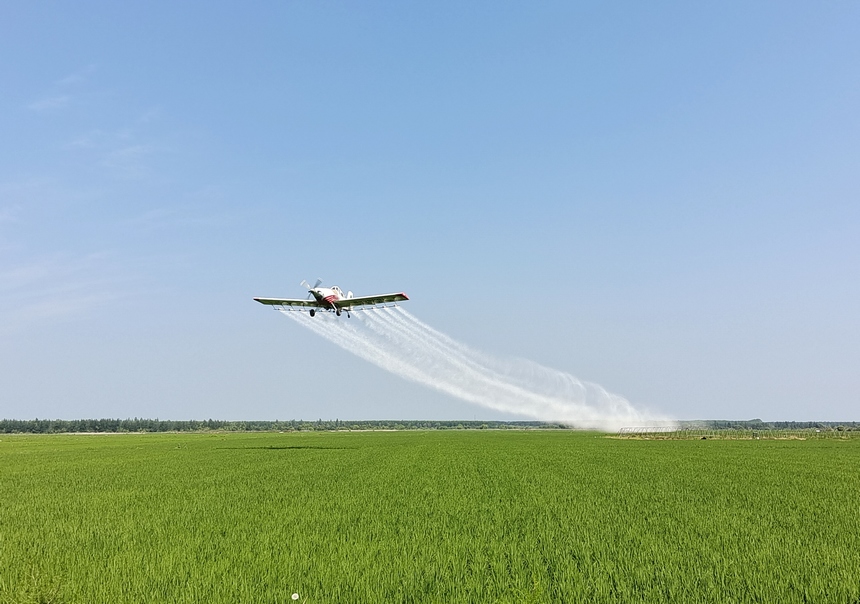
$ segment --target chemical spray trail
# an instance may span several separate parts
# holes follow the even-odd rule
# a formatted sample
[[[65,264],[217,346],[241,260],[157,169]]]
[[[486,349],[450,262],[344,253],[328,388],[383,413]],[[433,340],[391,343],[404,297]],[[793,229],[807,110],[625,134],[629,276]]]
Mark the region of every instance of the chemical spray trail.
[[[353,314],[353,319],[345,320],[328,313],[319,313],[314,319],[305,313],[284,311],[285,315],[346,350],[392,373],[475,404],[499,411],[529,416],[539,420],[563,422],[577,427],[616,431],[619,427],[649,425],[666,420],[635,409],[625,398],[608,392],[597,384],[582,381],[571,375],[522,359],[502,359],[475,350],[430,327],[400,307],[367,310]]]

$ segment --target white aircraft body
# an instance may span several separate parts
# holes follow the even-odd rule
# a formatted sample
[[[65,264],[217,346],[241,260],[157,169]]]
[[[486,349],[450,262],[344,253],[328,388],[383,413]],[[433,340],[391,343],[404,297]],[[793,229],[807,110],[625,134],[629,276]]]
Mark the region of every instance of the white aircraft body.
[[[309,313],[312,318],[319,309],[335,312],[339,317],[344,310],[349,318],[351,311],[360,310],[392,304],[409,299],[404,293],[395,293],[356,297],[350,290],[345,294],[338,286],[326,287],[319,287],[322,282],[319,278],[312,288],[305,280],[300,283],[308,289],[309,294],[307,299],[264,298],[258,297],[254,298],[257,302],[275,307],[281,310],[294,310],[309,309]]]

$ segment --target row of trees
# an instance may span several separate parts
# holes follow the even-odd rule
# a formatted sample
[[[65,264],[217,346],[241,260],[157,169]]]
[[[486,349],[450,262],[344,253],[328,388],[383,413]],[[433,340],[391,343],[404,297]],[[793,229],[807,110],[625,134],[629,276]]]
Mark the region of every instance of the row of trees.
[[[751,420],[710,420],[691,422],[681,422],[682,427],[691,429],[734,430],[799,430],[810,429],[833,430],[860,430],[860,422],[821,422],[809,421],[805,422],[791,421],[781,421],[765,422],[759,419]]]
[[[18,420],[6,419],[0,420],[0,433],[36,433],[40,434],[63,433],[119,433],[142,432],[194,432],[217,431],[321,431],[344,430],[401,430],[434,429],[520,429],[528,428],[555,429],[567,428],[563,424],[532,421],[465,421],[403,420],[371,420],[355,421],[327,420],[307,421],[303,420],[273,421],[176,420],[134,418],[130,419],[87,419],[69,420],[51,419]]]
[[[21,420],[6,419],[0,420],[0,433],[106,433],[163,432],[248,431],[321,431],[344,430],[508,429],[565,429],[571,427],[560,423],[531,421],[391,420],[324,420],[310,421],[300,420],[278,421],[171,420],[135,418],[131,419],[109,419],[79,419],[75,420],[47,419]],[[860,430],[860,422],[764,422],[759,419],[741,421],[729,420],[711,420],[691,422],[680,422],[680,429],[735,430],[794,430],[813,429],[847,431]]]

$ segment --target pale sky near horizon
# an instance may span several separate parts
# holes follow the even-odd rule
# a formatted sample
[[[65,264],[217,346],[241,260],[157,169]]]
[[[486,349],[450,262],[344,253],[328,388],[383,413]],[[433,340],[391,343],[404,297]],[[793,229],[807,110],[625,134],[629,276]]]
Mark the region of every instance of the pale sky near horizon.
[[[408,312],[459,341],[493,355],[522,357],[596,383],[640,405],[680,419],[859,420],[860,403],[860,4],[853,2],[620,2],[319,2],[203,3],[7,2],[0,16],[0,418],[159,417],[165,419],[528,419],[484,409],[387,374],[251,300],[255,296],[304,297],[299,281],[319,278],[360,294],[406,291]]]

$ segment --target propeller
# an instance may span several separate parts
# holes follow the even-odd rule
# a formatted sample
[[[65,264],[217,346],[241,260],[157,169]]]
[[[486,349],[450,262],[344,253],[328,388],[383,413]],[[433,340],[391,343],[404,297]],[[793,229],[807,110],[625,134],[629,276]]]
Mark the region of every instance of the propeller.
[[[319,287],[322,282],[322,278],[318,278],[312,288],[306,280],[302,280],[301,285],[305,286],[309,290],[308,296],[309,300],[313,294],[313,290]]]

